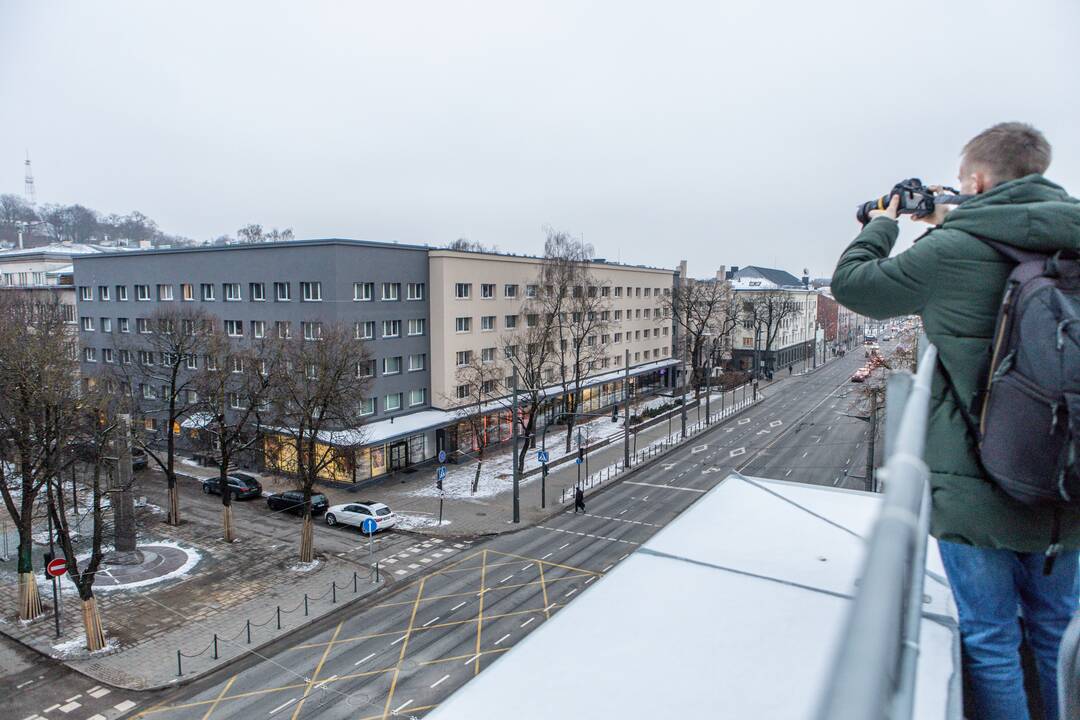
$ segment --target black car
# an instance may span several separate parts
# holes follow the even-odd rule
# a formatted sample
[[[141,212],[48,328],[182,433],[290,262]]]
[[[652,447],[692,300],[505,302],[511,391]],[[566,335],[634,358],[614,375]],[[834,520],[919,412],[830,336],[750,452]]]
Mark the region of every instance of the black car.
[[[263,489],[257,479],[250,475],[243,473],[229,473],[228,478],[228,491],[234,499],[242,499],[256,497],[260,497]],[[219,477],[205,479],[202,483],[202,490],[204,494],[220,494]]]
[[[133,471],[136,471],[144,469],[148,466],[148,458],[146,452],[140,448],[132,448],[131,452],[132,462],[132,467]]]
[[[272,511],[284,511],[296,514],[303,514],[304,504],[304,493],[300,491],[286,491],[272,494],[267,497],[268,508]],[[326,511],[329,506],[328,500],[324,494],[311,494],[311,501],[312,515],[319,515]]]

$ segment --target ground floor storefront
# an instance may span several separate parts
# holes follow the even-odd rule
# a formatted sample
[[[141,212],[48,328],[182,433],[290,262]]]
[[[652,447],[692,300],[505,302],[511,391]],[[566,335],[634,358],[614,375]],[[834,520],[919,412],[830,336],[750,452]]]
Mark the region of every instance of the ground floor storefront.
[[[756,354],[760,364],[759,373],[777,372],[813,361],[815,346],[813,340],[767,351],[759,350]],[[736,349],[732,351],[731,369],[753,372],[754,367],[755,351],[751,349]]]

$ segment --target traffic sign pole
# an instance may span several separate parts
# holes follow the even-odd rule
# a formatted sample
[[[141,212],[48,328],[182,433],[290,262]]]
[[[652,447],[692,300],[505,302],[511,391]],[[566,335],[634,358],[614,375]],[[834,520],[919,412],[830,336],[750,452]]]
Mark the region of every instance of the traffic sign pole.
[[[542,465],[541,488],[541,508],[546,508],[546,478],[548,474],[548,463],[549,457],[548,453],[544,448],[537,452],[537,459]],[[546,432],[544,437],[546,438]]]
[[[54,576],[52,577],[54,608],[55,634],[57,639],[61,638],[60,621],[60,613],[58,583],[58,578]],[[50,565],[53,562],[54,554],[53,520],[51,511],[47,512],[48,520]]]

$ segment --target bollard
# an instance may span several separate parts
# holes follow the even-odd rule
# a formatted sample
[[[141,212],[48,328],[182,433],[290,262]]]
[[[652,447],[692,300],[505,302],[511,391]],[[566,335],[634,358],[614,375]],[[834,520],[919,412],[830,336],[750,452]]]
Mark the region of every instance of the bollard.
[[[357,574],[354,570],[353,576],[354,584],[354,594],[358,592],[358,581]]]
[[[379,581],[379,565],[378,561],[376,561],[375,568],[375,579],[376,585]]]
[[[250,619],[247,619],[246,624],[247,644],[251,645],[251,626]]]
[[[177,663],[178,671],[177,675],[182,676],[181,652],[178,648],[177,653]]]
[[[332,604],[336,604],[336,581],[332,581]]]
[[[306,592],[304,595],[304,613],[305,617],[308,616],[308,596]]]
[[[281,630],[281,609],[279,604],[276,609],[277,625],[277,630]]]
[[[213,659],[218,659],[218,637],[216,633],[214,633],[213,638]]]

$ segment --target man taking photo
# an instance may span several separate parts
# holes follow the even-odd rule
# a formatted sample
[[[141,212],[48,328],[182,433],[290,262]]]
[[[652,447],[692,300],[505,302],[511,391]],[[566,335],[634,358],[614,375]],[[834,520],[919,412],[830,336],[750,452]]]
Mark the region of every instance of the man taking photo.
[[[969,693],[966,701],[973,718],[1010,720],[1030,718],[1020,661],[1021,615],[1038,670],[1039,692],[1046,719],[1058,718],[1056,667],[1061,636],[1080,603],[1080,577],[1077,550],[1080,546],[1080,512],[1075,504],[1058,509],[1019,502],[1008,495],[985,473],[965,409],[956,400],[974,397],[985,388],[996,319],[1008,278],[1016,263],[983,240],[1049,256],[1060,250],[1080,251],[1080,203],[1043,176],[1051,161],[1051,147],[1041,132],[1023,123],[1002,123],[987,129],[968,142],[960,156],[960,195],[971,196],[951,210],[939,203],[925,221],[934,226],[906,251],[889,258],[898,234],[899,195],[893,195],[887,208],[870,212],[870,220],[840,258],[831,282],[836,301],[857,312],[878,319],[910,314],[920,314],[927,337],[938,349],[940,362],[933,377],[925,458],[931,473],[932,527],[959,611]]]

